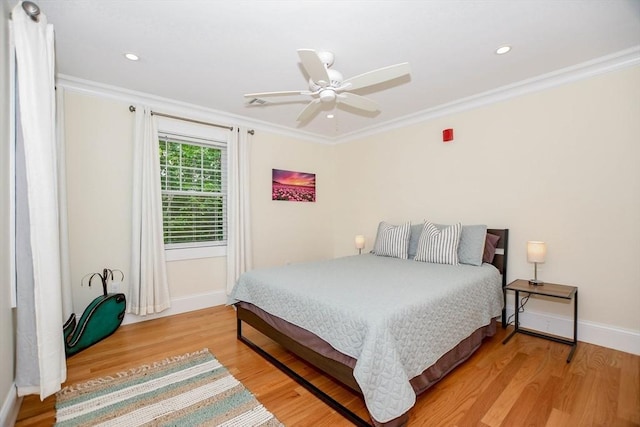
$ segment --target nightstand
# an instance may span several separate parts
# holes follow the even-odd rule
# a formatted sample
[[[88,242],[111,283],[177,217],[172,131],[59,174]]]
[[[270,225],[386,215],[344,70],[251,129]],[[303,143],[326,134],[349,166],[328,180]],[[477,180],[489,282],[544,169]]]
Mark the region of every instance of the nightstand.
[[[570,362],[577,347],[577,327],[578,305],[578,288],[574,286],[570,286],[550,283],[545,283],[542,285],[532,285],[526,280],[519,279],[512,282],[504,288],[505,292],[511,290],[515,292],[515,327],[511,334],[503,340],[503,344],[506,344],[516,333],[520,333],[536,337],[548,339],[557,342],[572,346],[566,362]],[[573,299],[574,306],[573,327],[573,340],[568,339],[531,330],[525,329],[519,327],[519,319],[520,291],[532,295],[540,295],[549,297],[569,300]]]

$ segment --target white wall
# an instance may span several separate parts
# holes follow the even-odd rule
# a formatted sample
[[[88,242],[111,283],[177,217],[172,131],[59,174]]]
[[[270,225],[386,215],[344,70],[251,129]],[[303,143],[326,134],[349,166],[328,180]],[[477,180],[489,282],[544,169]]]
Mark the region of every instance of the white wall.
[[[636,143],[640,128],[640,68],[635,67],[599,76],[341,144],[327,145],[258,130],[253,138],[251,173],[252,222],[254,267],[262,267],[356,253],[352,237],[364,233],[370,250],[379,220],[480,223],[512,230],[508,280],[531,277],[533,267],[526,262],[526,240],[545,240],[548,245],[547,262],[539,266],[539,276],[545,281],[578,285],[580,290],[580,338],[608,346],[606,335],[615,335],[618,342],[629,337],[634,343],[629,351],[640,352],[640,317],[634,305],[640,300],[640,199],[640,144]],[[67,91],[66,115],[71,253],[75,310],[80,311],[99,291],[79,287],[81,277],[105,266],[128,269],[132,115],[125,101]],[[170,262],[168,268],[172,297],[183,301],[214,292],[224,296],[225,258]],[[301,203],[271,201],[271,168],[317,173],[317,203]],[[527,312],[548,314],[547,323],[570,318],[572,312],[569,304],[555,304],[546,300],[531,300]],[[442,144],[442,129],[454,128],[454,143]]]
[[[100,280],[94,280],[91,288],[80,284],[84,276],[94,272],[101,272],[104,267],[123,270],[126,280],[129,272],[131,232],[131,181],[133,116],[122,103],[66,92],[64,97],[67,180],[67,193],[69,232],[69,251],[74,311],[79,315],[94,298],[102,294]]]
[[[125,274],[125,284],[129,273],[132,158],[133,113],[128,111],[129,102],[66,90],[65,95],[65,119],[71,271],[75,311],[79,313],[101,292],[101,287],[80,286],[82,278],[88,273],[101,272],[104,267],[121,269]],[[332,175],[331,146],[308,142],[258,131],[252,139],[252,162],[251,169],[252,229],[254,236],[254,262],[256,266],[267,266],[312,259],[325,258],[332,256],[331,216],[332,198],[331,181]],[[167,270],[171,296],[180,305],[190,298],[219,302],[225,302],[226,276],[226,257],[218,257],[167,262]],[[318,203],[275,202],[271,200],[271,168],[289,169],[316,173],[318,180],[317,191]]]
[[[103,267],[124,271],[126,285],[129,273],[131,235],[132,159],[132,139],[134,114],[127,109],[130,103],[65,91],[65,123],[67,158],[67,176],[71,269],[74,309],[79,315],[89,303],[102,292],[99,280],[94,280],[95,287],[81,286],[82,279],[89,273],[102,272]],[[172,299],[178,299],[194,295],[209,294],[213,291],[224,291],[226,276],[224,258],[215,258],[167,262],[167,271]]]
[[[313,143],[279,135],[257,132],[253,142],[252,153],[251,176],[252,224],[254,267],[263,267],[303,261],[331,258],[333,254],[333,239],[332,220],[335,190],[333,186],[334,173],[333,168],[333,147],[328,145]],[[316,203],[277,201],[271,200],[272,169],[276,168],[316,174]]]
[[[640,301],[640,109],[640,68],[636,67],[581,81],[370,137],[337,146],[336,167],[340,191],[336,192],[335,254],[340,255],[352,253],[354,234],[366,234],[368,250],[372,246],[379,220],[420,222],[424,219],[443,223],[486,224],[493,228],[510,228],[509,280],[531,277],[533,267],[526,262],[526,240],[544,240],[547,244],[547,263],[539,265],[539,277],[546,281],[579,286],[580,320],[627,329],[640,336],[640,317],[637,306]],[[571,315],[571,307],[546,301],[531,301],[526,309]],[[454,128],[455,140],[447,145],[441,141],[444,128]]]

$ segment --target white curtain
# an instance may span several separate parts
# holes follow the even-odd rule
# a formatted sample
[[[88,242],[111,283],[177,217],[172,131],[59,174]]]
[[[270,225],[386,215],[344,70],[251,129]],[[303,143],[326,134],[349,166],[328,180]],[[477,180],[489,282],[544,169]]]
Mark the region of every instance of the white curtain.
[[[159,157],[159,144],[157,123],[149,108],[142,106],[136,106],[135,115],[135,123],[133,169],[132,249],[130,271],[131,282],[128,291],[127,312],[142,316],[163,311],[170,307],[170,297],[166,269],[164,249]]]
[[[18,115],[16,154],[16,274],[17,283],[16,382],[18,395],[37,394],[43,399],[59,390],[61,385],[66,379],[66,364],[62,325],[64,319],[62,297],[62,271],[69,267],[61,267],[60,225],[65,217],[59,215],[58,192],[58,159],[55,123],[56,119],[54,73],[54,38],[53,27],[47,24],[46,16],[41,13],[38,22],[33,21],[26,15],[20,2],[12,11],[12,29],[16,47]]]
[[[66,150],[64,126],[64,89],[61,87],[56,87],[56,130],[58,177],[59,230],[60,240],[62,308],[63,314],[63,319],[66,321],[73,312],[72,290],[71,281],[69,250],[68,223],[67,208],[66,173]]]
[[[228,226],[227,257],[227,293],[230,293],[240,275],[252,268],[251,227],[250,208],[250,187],[249,183],[250,175],[250,152],[251,136],[246,128],[240,127],[230,141],[228,152]]]

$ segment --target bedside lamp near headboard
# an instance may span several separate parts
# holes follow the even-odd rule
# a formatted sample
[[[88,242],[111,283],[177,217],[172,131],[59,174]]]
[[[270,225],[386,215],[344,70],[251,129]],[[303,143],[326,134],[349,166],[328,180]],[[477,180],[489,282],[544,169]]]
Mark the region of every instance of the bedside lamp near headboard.
[[[365,246],[365,237],[362,235],[356,235],[355,238],[355,245],[359,252],[360,255],[362,251],[362,250]]]
[[[543,281],[537,279],[537,263],[545,263],[546,250],[546,246],[544,242],[538,241],[527,241],[527,258],[528,262],[534,263],[534,279],[529,280],[529,284],[537,286],[545,284]]]

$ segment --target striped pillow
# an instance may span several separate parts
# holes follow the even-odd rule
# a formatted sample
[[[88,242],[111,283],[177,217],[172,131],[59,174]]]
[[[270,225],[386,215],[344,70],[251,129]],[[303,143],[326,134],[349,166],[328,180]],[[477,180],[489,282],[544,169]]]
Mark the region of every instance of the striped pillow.
[[[433,224],[429,222],[425,222],[424,227],[418,245],[417,251],[414,260],[418,261],[443,264],[459,265],[459,261],[457,252],[462,228],[461,223],[446,227],[440,230]]]
[[[374,250],[375,255],[393,257],[404,259],[408,259],[408,247],[410,235],[410,221],[400,226],[396,226],[383,221],[379,225]]]

